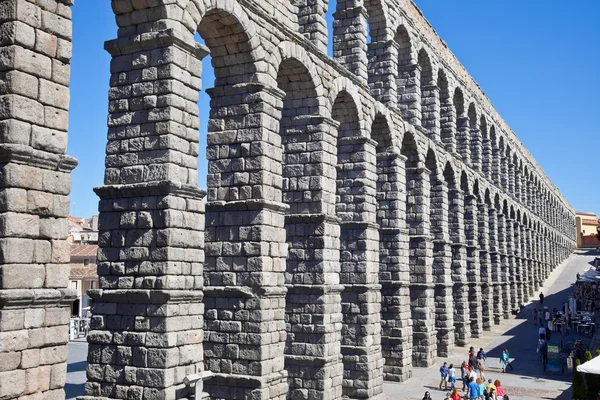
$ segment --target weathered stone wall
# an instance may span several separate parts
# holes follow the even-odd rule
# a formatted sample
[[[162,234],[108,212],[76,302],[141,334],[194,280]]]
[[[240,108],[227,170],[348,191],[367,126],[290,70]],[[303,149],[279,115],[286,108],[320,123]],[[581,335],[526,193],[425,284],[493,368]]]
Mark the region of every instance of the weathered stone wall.
[[[69,274],[69,245],[66,241],[71,181],[70,173],[78,161],[66,155],[68,119],[71,46],[71,2],[52,0],[40,1],[8,0],[0,1],[0,399],[64,399],[70,309],[69,305],[75,298],[75,292],[67,289]]]
[[[215,399],[302,399],[373,398],[382,392],[382,380],[403,381],[411,376],[412,366],[427,366],[513,314],[574,247],[574,212],[495,111],[478,87],[412,3],[407,1],[339,0],[335,6],[334,38],[328,38],[324,15],[328,1],[173,0],[167,1],[112,0],[118,26],[117,38],[105,45],[112,56],[105,183],[100,189],[99,289],[89,294],[94,299],[86,398],[151,399],[188,398],[193,392],[187,381],[208,379],[201,389]],[[213,82],[201,82],[201,59],[210,52],[216,79],[211,94],[207,141],[208,175],[206,193],[197,188],[198,127],[198,91]],[[20,397],[24,392],[0,385],[0,399]],[[36,63],[22,54],[9,69],[30,68]],[[5,172],[3,196],[20,186]],[[52,153],[52,142],[38,143],[31,134],[31,147]],[[334,59],[325,55],[328,40],[334,41]],[[32,158],[6,161],[6,167],[30,162]],[[5,0],[2,5],[34,4],[20,0]],[[28,258],[19,261],[28,268],[40,261]],[[6,72],[1,83],[8,88],[12,81]],[[10,224],[3,224],[0,234],[8,237]],[[23,368],[15,365],[6,374],[19,374]],[[1,204],[16,207],[22,203],[12,199]],[[207,46],[193,41],[198,31]],[[22,112],[23,107],[7,107],[8,112]],[[5,257],[2,271],[12,271]],[[13,20],[27,20],[28,16],[16,14]],[[15,349],[0,349],[12,357]]]

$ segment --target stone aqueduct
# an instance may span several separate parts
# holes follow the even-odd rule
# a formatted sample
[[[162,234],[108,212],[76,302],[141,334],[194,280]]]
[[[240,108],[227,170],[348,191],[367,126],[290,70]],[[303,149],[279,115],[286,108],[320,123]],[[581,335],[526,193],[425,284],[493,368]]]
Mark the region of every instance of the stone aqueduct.
[[[119,36],[105,45],[112,56],[105,185],[99,188],[100,233],[98,263],[101,287],[90,294],[94,301],[85,398],[151,399],[166,400],[189,397],[193,392],[183,380],[203,375],[205,392],[213,399],[302,399],[373,398],[382,392],[383,380],[401,381],[411,377],[412,366],[428,366],[512,314],[574,247],[575,213],[411,1],[338,0],[334,18],[334,59],[327,57],[326,0],[112,0]],[[70,300],[66,218],[69,210],[70,173],[77,161],[66,155],[71,47],[71,0],[1,0],[0,125],[2,167],[0,201],[0,399],[64,399]],[[201,87],[201,61],[210,51],[216,78],[212,89],[207,152],[208,192],[198,189],[198,94]],[[194,42],[198,31],[207,45]]]

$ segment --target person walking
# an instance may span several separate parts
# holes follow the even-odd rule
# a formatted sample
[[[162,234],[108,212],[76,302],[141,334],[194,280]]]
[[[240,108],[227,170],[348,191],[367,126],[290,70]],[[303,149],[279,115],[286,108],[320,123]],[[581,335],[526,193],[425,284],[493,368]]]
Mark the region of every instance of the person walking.
[[[480,348],[477,354],[477,357],[481,356],[481,357],[485,362],[487,358],[487,356],[485,352],[484,352],[483,348]]]
[[[543,292],[540,292],[539,296],[540,302],[542,306],[543,309],[543,307],[544,296]]]
[[[439,386],[440,391],[442,388],[442,384],[444,384],[445,388],[445,390],[447,390],[448,376],[448,369],[447,364],[445,361],[442,366],[441,366],[439,370],[441,377],[441,378]]]
[[[450,364],[448,368],[448,382],[450,382],[450,390],[454,389],[455,388],[456,376],[456,372],[453,366],[453,364]]]
[[[485,380],[485,366],[483,358],[480,355],[477,359],[477,369],[479,376],[482,380]]]
[[[431,400],[430,393],[427,391],[426,391],[424,396],[422,400]]]
[[[468,361],[468,364],[471,370],[477,370],[477,359],[475,356],[475,354],[470,352],[470,357]]]
[[[463,386],[462,391],[465,391],[467,387],[468,381],[467,383],[469,371],[468,370],[466,361],[463,361],[461,365],[461,378],[463,382]]]
[[[546,371],[547,362],[548,358],[547,359],[548,351],[547,343],[544,339],[540,345],[540,353],[542,357],[543,366],[543,370]]]
[[[542,340],[546,338],[546,331],[544,327],[543,326],[540,326],[539,330],[538,328],[538,334],[540,339],[542,339]]]
[[[537,325],[538,319],[538,312],[536,308],[534,308],[533,311],[533,321],[534,325]]]
[[[510,355],[508,350],[506,348],[504,351],[506,354],[506,366],[511,368],[511,372],[514,369],[511,362],[510,361]]]

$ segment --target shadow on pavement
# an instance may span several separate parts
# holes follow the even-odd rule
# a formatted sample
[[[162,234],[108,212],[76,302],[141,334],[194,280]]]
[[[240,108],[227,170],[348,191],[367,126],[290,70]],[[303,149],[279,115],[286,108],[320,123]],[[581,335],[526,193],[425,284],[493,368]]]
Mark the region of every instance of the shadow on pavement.
[[[567,371],[565,365],[565,372],[544,372],[540,356],[536,351],[538,339],[538,331],[540,324],[534,325],[532,316],[534,308],[541,309],[540,301],[535,301],[523,308],[517,316],[518,319],[524,319],[521,323],[503,335],[512,337],[499,346],[492,348],[487,352],[489,367],[500,380],[503,375],[500,371],[499,357],[504,349],[508,349],[511,357],[514,373],[520,375],[522,380],[532,380],[543,381],[547,379],[568,383],[572,381],[573,373]],[[555,307],[560,310],[563,303],[568,300],[568,295],[572,290],[572,286],[558,292],[544,297],[544,304],[551,310]],[[550,342],[565,343],[579,339],[589,346],[592,339],[576,332],[572,329],[564,337],[558,332],[552,333]],[[566,400],[571,398],[571,392],[570,388],[561,393],[556,400]],[[593,354],[595,349],[591,349]]]
[[[76,398],[76,397],[85,395],[84,394],[84,383],[78,384],[66,383],[65,388],[64,386],[65,394],[65,398],[68,399]]]
[[[84,371],[87,369],[87,365],[88,365],[87,361],[81,361],[79,362],[71,363],[67,365],[67,373],[77,372],[80,371]]]

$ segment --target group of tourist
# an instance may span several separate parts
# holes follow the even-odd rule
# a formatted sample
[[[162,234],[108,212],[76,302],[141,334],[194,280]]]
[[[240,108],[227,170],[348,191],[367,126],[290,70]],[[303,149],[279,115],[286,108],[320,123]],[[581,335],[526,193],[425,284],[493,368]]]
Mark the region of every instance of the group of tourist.
[[[551,335],[556,332],[560,333],[562,335],[566,335],[568,332],[569,319],[567,314],[555,308],[551,311],[546,306],[542,309],[533,308],[533,322],[535,326],[539,325],[538,333],[541,339],[543,339],[547,341],[551,339]]]
[[[461,390],[456,386],[457,374],[453,364],[448,365],[445,361],[440,368],[440,378],[439,389],[450,390],[446,395],[445,399],[450,400],[508,400],[500,381],[496,380],[488,379],[488,385],[485,384],[486,376],[485,377],[487,355],[481,347],[476,354],[472,346],[469,350],[468,361],[463,361],[460,367],[460,375],[462,382],[462,388]],[[505,372],[507,367],[513,368],[510,362],[510,357],[508,351],[504,350],[501,356],[500,361],[502,368],[502,372]],[[423,400],[431,399],[429,392],[426,392]],[[463,392],[462,396],[459,392]]]
[[[574,287],[573,297],[576,304],[576,308],[577,310],[593,312],[600,307],[600,291],[597,283],[593,282],[584,282],[578,281]]]

